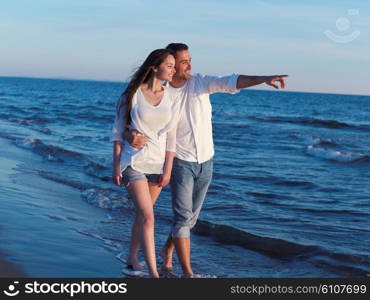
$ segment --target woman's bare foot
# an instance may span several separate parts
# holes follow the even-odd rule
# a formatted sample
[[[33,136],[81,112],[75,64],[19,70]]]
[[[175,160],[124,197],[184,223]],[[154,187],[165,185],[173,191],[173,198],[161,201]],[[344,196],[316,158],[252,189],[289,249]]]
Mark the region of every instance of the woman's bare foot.
[[[136,259],[128,259],[126,265],[127,263],[127,268],[131,269],[135,271],[141,271],[145,266]]]
[[[154,273],[150,274],[150,277],[153,278],[160,278],[159,274],[158,273],[157,271],[156,273]]]

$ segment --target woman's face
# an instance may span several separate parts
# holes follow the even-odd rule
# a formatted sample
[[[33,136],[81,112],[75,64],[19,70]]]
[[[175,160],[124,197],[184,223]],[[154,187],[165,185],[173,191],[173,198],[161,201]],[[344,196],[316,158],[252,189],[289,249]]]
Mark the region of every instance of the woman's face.
[[[163,81],[172,81],[173,76],[175,73],[175,59],[172,55],[168,55],[164,61],[160,64],[158,68],[155,68],[156,73],[155,74],[156,78]]]

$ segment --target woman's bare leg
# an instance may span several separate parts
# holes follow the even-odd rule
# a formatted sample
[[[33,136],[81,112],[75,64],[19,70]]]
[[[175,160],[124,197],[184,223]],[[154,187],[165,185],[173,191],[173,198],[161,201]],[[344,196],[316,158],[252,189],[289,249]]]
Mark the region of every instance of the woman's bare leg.
[[[152,277],[158,277],[158,274],[156,264],[155,245],[154,238],[154,216],[152,200],[148,182],[145,180],[138,180],[129,184],[127,189],[135,205],[136,211],[135,224],[132,231],[134,234],[131,248],[134,250],[137,245],[136,237],[140,241],[149,270]],[[131,256],[131,249],[130,251]]]
[[[140,242],[138,230],[139,226],[138,220],[136,215],[135,214],[134,224],[133,222],[131,234],[131,239],[129,255],[127,260],[127,264],[133,266],[131,267],[135,270],[141,270],[143,267],[137,257],[138,252],[140,248]],[[159,184],[149,183],[149,191],[151,198],[153,206],[158,198],[159,195],[162,189],[162,188],[157,185]]]

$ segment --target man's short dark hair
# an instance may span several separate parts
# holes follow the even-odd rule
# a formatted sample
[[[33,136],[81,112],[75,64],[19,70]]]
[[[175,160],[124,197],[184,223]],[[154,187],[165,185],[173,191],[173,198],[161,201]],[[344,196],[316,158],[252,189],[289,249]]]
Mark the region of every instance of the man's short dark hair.
[[[188,50],[189,48],[186,44],[180,43],[171,43],[167,45],[166,49],[171,50],[175,53],[177,53],[179,51]]]

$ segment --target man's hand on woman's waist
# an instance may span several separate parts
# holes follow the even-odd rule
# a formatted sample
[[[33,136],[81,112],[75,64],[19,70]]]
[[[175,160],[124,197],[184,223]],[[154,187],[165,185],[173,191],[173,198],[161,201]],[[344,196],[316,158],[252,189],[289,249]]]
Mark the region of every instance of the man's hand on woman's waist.
[[[132,147],[140,149],[144,147],[146,144],[148,140],[148,137],[145,136],[140,132],[136,130],[126,130],[124,134],[124,137]]]

